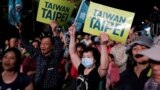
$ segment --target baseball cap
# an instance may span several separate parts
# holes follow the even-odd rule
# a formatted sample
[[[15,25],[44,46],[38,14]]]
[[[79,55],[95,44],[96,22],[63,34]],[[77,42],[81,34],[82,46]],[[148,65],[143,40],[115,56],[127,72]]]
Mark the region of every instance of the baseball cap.
[[[131,42],[127,47],[127,52],[131,50],[134,45],[139,44],[150,48],[152,46],[153,40],[150,38],[144,35],[142,36],[137,37],[133,42]]]
[[[148,57],[154,61],[156,61],[160,62],[160,45],[155,45],[150,48],[150,49],[142,51],[143,52],[140,52],[138,53],[144,55]]]

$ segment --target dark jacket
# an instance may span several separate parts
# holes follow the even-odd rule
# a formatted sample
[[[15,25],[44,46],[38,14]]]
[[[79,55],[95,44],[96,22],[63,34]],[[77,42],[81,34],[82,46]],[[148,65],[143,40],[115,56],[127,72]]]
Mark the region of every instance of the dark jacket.
[[[139,77],[139,79],[137,76],[135,72],[134,71],[134,67],[131,68],[124,71],[120,76],[120,82],[119,80],[117,90],[143,90],[145,83],[149,78],[147,75],[150,69],[150,66],[147,67],[147,68],[142,71]]]
[[[50,55],[46,57],[43,55],[42,54],[40,50],[33,48],[34,47],[30,45],[29,42],[27,42],[23,36],[25,36],[22,34],[24,33],[20,34],[22,45],[31,55],[34,59],[35,61],[36,59],[36,69],[35,80],[34,80],[36,85],[40,86],[38,87],[47,88],[55,88],[57,86],[58,80],[58,69],[59,65],[62,55],[63,50],[63,46],[61,41],[60,38],[55,36],[53,40],[54,44],[54,48],[51,54],[52,55]]]

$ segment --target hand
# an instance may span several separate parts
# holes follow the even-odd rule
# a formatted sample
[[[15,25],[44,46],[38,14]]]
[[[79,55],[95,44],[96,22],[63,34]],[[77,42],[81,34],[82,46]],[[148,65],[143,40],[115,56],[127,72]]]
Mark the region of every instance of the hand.
[[[27,50],[25,48],[21,48],[21,55],[25,55],[25,54]]]
[[[76,29],[74,24],[73,23],[71,27],[69,27],[69,35],[71,36],[75,35],[75,30],[76,32],[75,28]]]
[[[52,21],[50,24],[51,28],[52,28],[52,32],[54,32],[57,28],[58,25],[57,25],[56,21]]]
[[[104,33],[101,33],[100,36],[100,43],[103,44],[107,44],[109,40],[109,38],[108,34]]]
[[[18,23],[14,26],[18,29],[19,33],[22,32],[23,28],[23,24],[20,22]]]
[[[16,6],[16,11],[19,12],[22,8],[22,6]]]
[[[35,74],[35,71],[28,71],[27,74],[29,76],[31,76]]]

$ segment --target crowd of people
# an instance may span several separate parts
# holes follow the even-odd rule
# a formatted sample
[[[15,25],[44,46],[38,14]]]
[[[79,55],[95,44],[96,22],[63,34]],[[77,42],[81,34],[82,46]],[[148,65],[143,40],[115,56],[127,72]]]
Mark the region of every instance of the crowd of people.
[[[52,21],[49,26],[50,31],[51,33],[49,35],[45,35],[41,37],[36,37],[30,41],[27,38],[23,28],[23,23],[18,23],[14,26],[18,32],[19,38],[15,37],[11,37],[5,41],[5,47],[0,47],[3,48],[3,52],[1,56],[0,81],[0,90],[160,90],[160,57],[159,53],[160,49],[160,36],[156,35],[156,37],[152,38],[144,34],[139,34],[139,29],[132,27],[129,34],[125,44],[120,42],[111,40],[109,35],[103,32],[98,36],[91,35],[86,33],[81,34],[76,32],[76,26],[73,24],[69,27],[67,33],[59,29],[56,21]]]
[[[160,88],[160,57],[158,53],[160,49],[159,40],[160,40],[160,36],[154,39],[154,40],[147,36],[143,35],[137,35],[137,31],[130,33],[127,44],[123,44],[116,41],[110,40],[109,35],[105,33],[102,33],[98,36],[88,35],[90,34],[78,35],[76,33],[76,29],[74,24],[68,28],[69,40],[68,46],[67,44],[65,34],[57,29],[58,25],[57,25],[56,21],[52,21],[50,25],[52,33],[51,36],[36,37],[30,43],[26,37],[21,26],[17,27],[17,30],[19,33],[20,38],[12,37],[8,40],[5,41],[4,51],[2,55],[2,64],[0,82],[0,88],[3,90],[159,90]]]

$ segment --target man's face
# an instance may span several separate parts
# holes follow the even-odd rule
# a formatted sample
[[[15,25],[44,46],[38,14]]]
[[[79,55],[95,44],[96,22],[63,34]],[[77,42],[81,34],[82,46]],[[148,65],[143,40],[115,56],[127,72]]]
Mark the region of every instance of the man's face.
[[[39,48],[39,43],[37,42],[33,42],[32,44],[34,48]]]
[[[152,75],[152,76],[154,79],[156,81],[160,83],[160,64],[151,63]]]
[[[83,48],[80,46],[78,47],[77,48],[77,52],[83,52]]]
[[[45,37],[47,38],[43,38],[41,41],[40,49],[41,49],[42,54],[47,55],[52,51],[53,47],[51,40],[52,39]]]
[[[149,58],[145,56],[137,57],[135,56],[139,54],[138,53],[144,50],[148,49],[148,48],[142,45],[138,45],[138,44],[134,46],[133,46],[132,50],[132,54],[134,59],[136,62],[141,64],[142,63],[148,62]]]
[[[18,40],[15,38],[11,38],[9,41],[9,47],[18,47]]]
[[[87,40],[89,40],[89,35],[85,35],[84,38]]]

